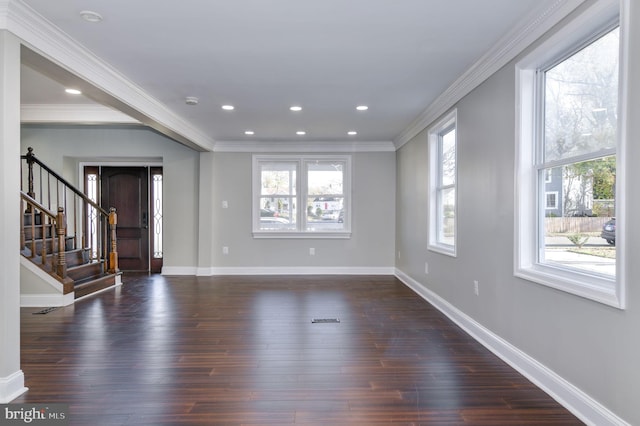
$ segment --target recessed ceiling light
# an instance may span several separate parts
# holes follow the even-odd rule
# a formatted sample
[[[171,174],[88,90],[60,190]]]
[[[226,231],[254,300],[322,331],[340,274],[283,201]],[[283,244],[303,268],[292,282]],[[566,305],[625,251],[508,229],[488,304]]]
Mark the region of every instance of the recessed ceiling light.
[[[71,88],[64,89],[66,93],[74,95],[79,95],[83,93],[80,90]]]
[[[350,131],[349,130],[348,135],[352,136],[357,135],[357,132],[355,131]]]
[[[300,106],[291,106],[290,109],[292,111],[297,112],[302,110],[302,107]]]
[[[246,135],[254,135],[255,133],[254,131],[248,130],[243,133]]]
[[[364,111],[368,110],[369,107],[365,105],[360,105],[355,108],[359,111]]]
[[[222,108],[224,110],[230,111],[235,109],[236,108],[232,105],[223,105]]]
[[[304,131],[297,131],[296,134],[302,136],[302,135],[306,135],[306,132]]]
[[[102,22],[103,18],[99,13],[92,11],[85,10],[80,12],[80,16],[86,21],[94,23]]]
[[[199,103],[199,99],[197,97],[191,96],[189,96],[185,98],[185,103],[188,105],[196,105]]]

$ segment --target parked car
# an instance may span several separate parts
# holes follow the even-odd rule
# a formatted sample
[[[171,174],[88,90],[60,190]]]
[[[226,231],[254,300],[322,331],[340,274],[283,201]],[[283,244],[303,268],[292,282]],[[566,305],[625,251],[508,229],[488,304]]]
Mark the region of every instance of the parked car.
[[[274,211],[262,208],[260,212],[260,216],[263,217],[277,217],[278,215],[278,213]]]
[[[610,245],[615,245],[615,239],[616,222],[615,218],[612,218],[612,219],[606,222],[603,226],[601,237],[607,241]]]
[[[329,210],[322,213],[321,218],[323,220],[337,220],[339,216],[339,211],[335,210],[331,211],[332,210]]]

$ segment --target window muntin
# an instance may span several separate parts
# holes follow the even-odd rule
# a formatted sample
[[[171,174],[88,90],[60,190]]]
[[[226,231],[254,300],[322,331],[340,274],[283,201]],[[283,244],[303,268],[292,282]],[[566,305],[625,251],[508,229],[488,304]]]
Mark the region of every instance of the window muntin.
[[[457,182],[456,127],[456,115],[455,111],[436,124],[429,135],[431,164],[431,185],[429,229],[429,248],[446,254],[455,255],[456,249],[456,186]]]
[[[350,185],[349,171],[350,167],[350,156],[254,156],[254,172],[258,169],[258,176],[254,176],[255,187],[260,188],[257,198],[258,203],[254,205],[254,236],[290,237],[309,236],[336,237],[342,238],[349,236],[349,217],[348,213]]]
[[[615,0],[598,0],[527,55],[516,65],[517,87],[517,130],[519,137],[516,158],[515,269],[516,276],[619,308],[625,307],[624,251],[625,243],[624,234],[619,234],[615,240],[615,259],[599,257],[595,261],[581,250],[568,236],[579,242],[582,230],[575,223],[604,221],[614,212],[612,197],[625,191],[623,163],[616,164],[616,157],[625,153],[626,97],[618,97],[610,109],[605,100],[585,95],[590,85],[608,86],[615,96],[623,92],[628,78],[625,63],[627,28],[617,29],[621,4]],[[623,40],[614,48],[613,62],[596,61],[595,68],[572,66],[572,72],[590,76],[609,76],[619,79],[614,87],[607,82],[582,78],[587,84],[579,86],[576,77],[562,79],[553,74],[562,69],[555,67],[572,58],[587,57],[582,51],[592,46],[605,45],[596,43],[612,31]],[[561,104],[551,108],[545,124],[546,89],[545,82],[547,70],[554,80],[580,87],[580,91],[565,91],[569,96],[560,96]],[[546,192],[558,191],[558,209],[545,211]],[[624,222],[624,199],[617,198],[616,203],[618,228],[622,229]],[[567,115],[563,116],[564,130],[551,129],[554,119],[568,113],[575,113],[567,125]],[[588,237],[592,241],[599,236],[602,226],[590,224],[594,229]],[[616,114],[601,121],[602,108],[607,108],[607,114]],[[608,73],[600,72],[603,65],[616,68]],[[553,239],[559,237],[555,249],[561,252],[552,253]],[[574,184],[569,186],[567,174],[573,174]],[[599,139],[608,132],[613,141]],[[604,124],[614,126],[614,130],[597,127]],[[562,235],[553,234],[560,226],[564,228]],[[603,271],[598,265],[614,263]],[[552,82],[553,95],[560,93]],[[574,211],[573,215],[563,211],[567,208]],[[585,213],[591,217],[580,216],[579,209]],[[568,102],[571,98],[576,102],[572,107]],[[546,182],[551,174],[553,182]],[[560,245],[566,247],[563,254]],[[591,130],[586,124],[592,122]]]

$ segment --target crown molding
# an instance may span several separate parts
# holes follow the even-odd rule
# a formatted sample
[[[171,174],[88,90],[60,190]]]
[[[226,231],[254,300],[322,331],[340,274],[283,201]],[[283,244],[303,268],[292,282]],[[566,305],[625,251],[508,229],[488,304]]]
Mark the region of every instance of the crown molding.
[[[140,124],[139,121],[121,112],[102,105],[94,104],[21,104],[21,123],[52,123],[75,124]]]
[[[543,9],[539,8],[535,10],[517,24],[497,42],[495,46],[486,53],[477,61],[416,118],[394,141],[397,150],[408,142],[450,109],[459,101],[509,62],[586,0],[556,0],[552,5]]]
[[[170,110],[163,104],[146,93],[139,87],[114,68],[56,27],[20,0],[0,0],[0,29],[5,28],[21,39],[23,44],[28,50],[23,49],[23,62],[32,60],[32,64],[59,67],[53,74],[67,78],[75,76],[85,81],[88,87],[84,90],[89,96],[103,104],[113,107],[175,140],[199,151],[209,151],[213,149],[214,141],[207,135]]]
[[[294,142],[235,141],[234,141],[216,141],[213,151],[217,152],[283,153],[291,152],[310,153],[320,153],[333,152],[340,153],[347,152],[351,153],[356,152],[395,152],[395,147],[392,141],[365,141],[361,142],[347,141],[316,141]]]

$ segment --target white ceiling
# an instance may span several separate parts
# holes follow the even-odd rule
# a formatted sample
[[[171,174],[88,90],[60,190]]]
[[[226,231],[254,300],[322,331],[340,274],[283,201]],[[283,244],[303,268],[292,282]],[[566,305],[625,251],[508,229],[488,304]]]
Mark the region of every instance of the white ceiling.
[[[457,79],[517,26],[539,17],[556,0],[183,0],[179,1],[137,0],[22,0],[69,36],[112,67],[174,114],[215,141],[302,141],[355,142],[394,141]],[[22,83],[22,106],[32,106],[91,103],[90,99],[63,94],[62,85],[45,77],[46,72],[23,66]],[[103,22],[89,23],[79,16],[84,9],[102,14]],[[197,106],[185,105],[187,95],[200,98]],[[302,112],[292,113],[288,108],[294,104],[302,106]],[[222,111],[222,104],[234,104],[235,111]],[[361,103],[370,106],[367,112],[355,111]],[[255,136],[245,136],[244,130],[254,130]],[[307,136],[296,136],[297,130],[306,130]],[[346,135],[351,129],[359,133],[355,136]]]

